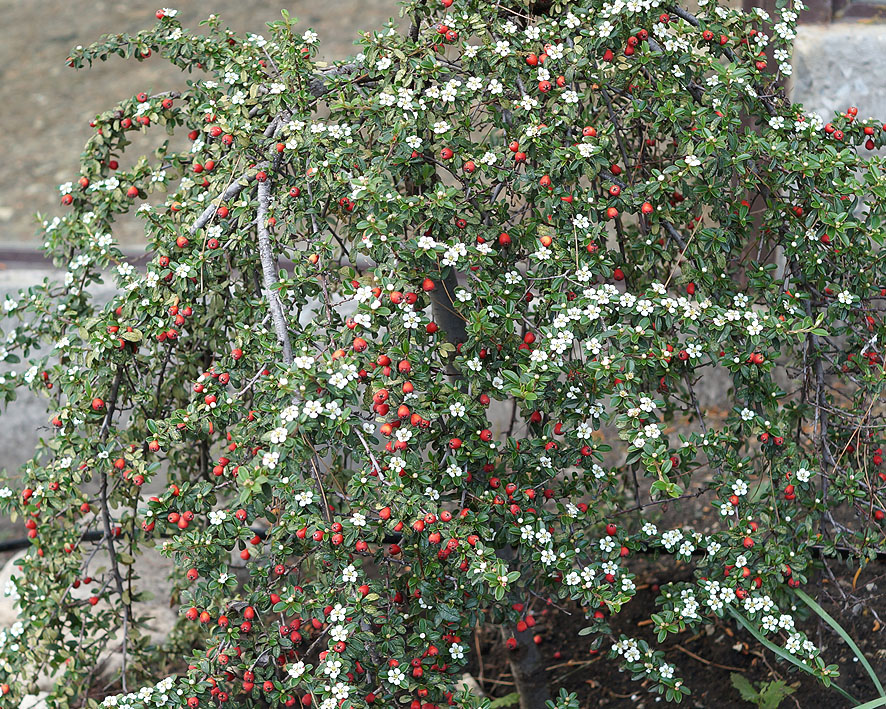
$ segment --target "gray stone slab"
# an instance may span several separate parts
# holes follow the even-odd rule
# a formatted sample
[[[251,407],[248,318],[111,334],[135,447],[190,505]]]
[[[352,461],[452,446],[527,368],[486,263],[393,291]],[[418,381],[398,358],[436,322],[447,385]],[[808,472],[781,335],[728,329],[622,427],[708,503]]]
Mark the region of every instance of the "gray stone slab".
[[[799,27],[795,46],[793,99],[829,121],[836,111],[844,112],[850,106],[857,106],[859,119],[872,116],[886,122],[886,24],[866,24],[848,22],[828,25],[803,25]]]

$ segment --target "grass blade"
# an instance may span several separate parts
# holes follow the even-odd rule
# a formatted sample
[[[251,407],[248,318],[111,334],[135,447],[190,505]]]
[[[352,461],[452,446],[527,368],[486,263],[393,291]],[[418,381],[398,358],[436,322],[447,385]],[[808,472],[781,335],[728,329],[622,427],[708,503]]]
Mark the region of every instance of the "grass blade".
[[[802,662],[781,647],[775,644],[766,638],[741,614],[731,607],[727,607],[730,613],[758,642],[778,656],[796,666],[805,672],[814,676],[814,673]],[[856,706],[859,704],[858,700],[835,683],[831,683],[831,687],[837,691],[850,701]]]
[[[877,707],[881,707],[886,706],[886,697],[882,697],[867,702],[854,708],[855,709],[876,709]]]
[[[830,615],[813,599],[806,593],[799,589],[794,589],[797,596],[805,603],[822,619],[835,630],[853,652],[865,669],[872,680],[881,698],[886,698],[886,693],[877,675],[864,655],[850,636],[836,620]]]

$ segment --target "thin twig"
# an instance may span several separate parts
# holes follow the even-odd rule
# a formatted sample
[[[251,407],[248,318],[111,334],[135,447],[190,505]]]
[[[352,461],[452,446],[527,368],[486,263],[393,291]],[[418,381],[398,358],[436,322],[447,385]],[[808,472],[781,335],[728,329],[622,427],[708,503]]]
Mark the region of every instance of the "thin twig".
[[[121,680],[122,688],[124,693],[128,691],[126,677],[128,645],[128,628],[132,612],[130,602],[126,602],[122,578],[120,573],[111,524],[111,516],[108,501],[108,476],[104,469],[101,474],[100,500],[101,512],[106,542],[110,558],[111,568],[118,594],[123,605],[123,638]],[[123,368],[121,364],[117,369],[107,404],[107,411],[100,430],[99,438],[102,443],[106,442],[117,404],[117,399],[123,375]]]

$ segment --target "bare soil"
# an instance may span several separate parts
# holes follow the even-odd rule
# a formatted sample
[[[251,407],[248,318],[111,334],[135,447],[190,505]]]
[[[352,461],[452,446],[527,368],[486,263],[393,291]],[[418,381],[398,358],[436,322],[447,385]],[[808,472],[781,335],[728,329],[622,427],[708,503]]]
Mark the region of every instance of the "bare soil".
[[[828,706],[834,709],[852,706],[837,691],[826,689],[815,679],[778,658],[757,643],[752,636],[727,621],[704,627],[701,632],[686,631],[657,644],[649,617],[654,612],[659,583],[692,578],[687,566],[664,559],[636,561],[638,595],[610,621],[615,638],[621,634],[646,640],[657,649],[662,649],[692,692],[683,706],[698,708],[737,708],[754,706],[743,700],[731,682],[731,673],[740,673],[753,683],[782,680],[797,690],[779,706],[806,709]],[[611,642],[605,642],[599,653],[589,652],[590,636],[580,637],[577,632],[587,624],[581,611],[569,605],[562,610],[538,604],[536,626],[528,632],[541,635],[540,649],[553,686],[577,693],[582,709],[597,707],[650,707],[664,703],[663,696],[649,692],[644,684],[619,671],[616,663],[605,656]],[[829,561],[840,587],[824,578],[820,584],[805,589],[818,598],[827,612],[837,619],[862,650],[882,681],[886,683],[886,631],[874,615],[886,619],[886,564],[876,563],[863,568],[852,590],[854,569]],[[840,665],[839,685],[862,702],[876,698],[876,690],[861,664],[838,635],[814,616],[801,621],[797,610],[798,625],[820,646],[826,662]],[[488,697],[503,697],[515,691],[508,662],[508,653],[497,628],[485,627],[476,636],[470,670]]]

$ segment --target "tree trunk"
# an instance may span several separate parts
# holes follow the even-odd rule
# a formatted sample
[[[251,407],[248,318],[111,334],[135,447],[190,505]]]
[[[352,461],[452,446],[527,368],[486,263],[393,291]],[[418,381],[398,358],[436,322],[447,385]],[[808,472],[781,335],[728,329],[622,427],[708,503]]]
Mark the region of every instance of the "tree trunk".
[[[533,640],[531,629],[514,634],[517,641],[517,648],[510,652],[509,663],[514,680],[516,690],[520,696],[520,709],[545,709],[547,701],[551,699],[548,683],[548,676],[543,664],[541,655]],[[504,627],[501,632],[504,641],[508,638]]]

